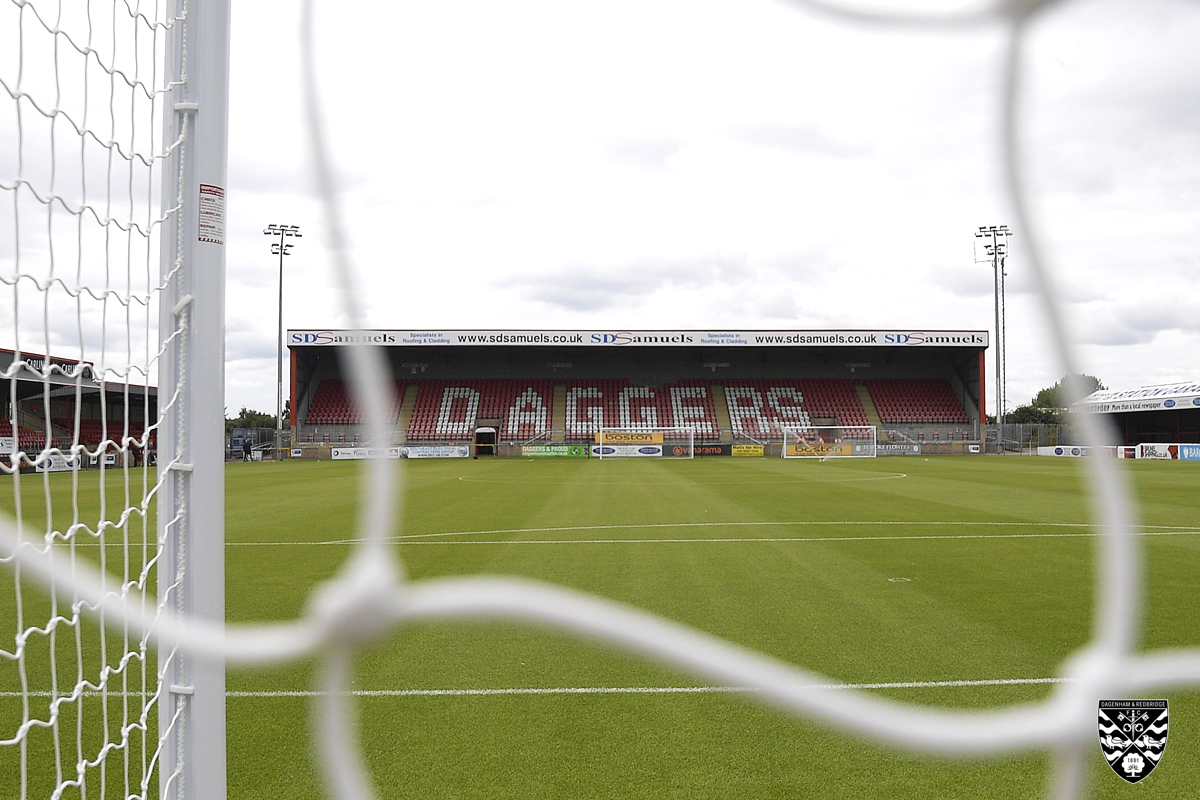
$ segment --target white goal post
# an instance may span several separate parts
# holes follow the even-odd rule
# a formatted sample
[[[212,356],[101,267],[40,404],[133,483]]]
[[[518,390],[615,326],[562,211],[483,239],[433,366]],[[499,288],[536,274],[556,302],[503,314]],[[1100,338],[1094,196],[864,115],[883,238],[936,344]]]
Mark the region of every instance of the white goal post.
[[[690,427],[635,427],[602,428],[595,435],[595,442],[591,447],[591,456],[599,458],[649,457],[694,459],[694,446],[695,430]]]
[[[872,458],[877,456],[877,430],[875,426],[809,426],[805,427],[785,427],[781,429],[783,440],[780,454],[784,458],[815,458],[823,460],[833,458]]]
[[[5,295],[0,314],[0,490],[5,496],[0,549],[0,691],[20,697],[0,706],[0,795],[7,797],[97,797],[175,800],[215,800],[226,797],[225,668],[220,652],[201,658],[155,636],[186,621],[224,622],[224,437],[225,217],[230,0],[45,4],[0,0],[0,272]],[[57,564],[64,572],[46,586],[23,559]],[[142,626],[112,614],[117,598],[152,622]],[[98,594],[84,601],[89,572]]]

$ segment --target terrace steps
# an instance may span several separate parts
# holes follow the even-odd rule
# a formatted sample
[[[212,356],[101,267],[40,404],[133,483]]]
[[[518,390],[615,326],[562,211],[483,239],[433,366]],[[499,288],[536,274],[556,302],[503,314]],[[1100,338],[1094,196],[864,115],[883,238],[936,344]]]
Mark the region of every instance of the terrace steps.
[[[732,442],[733,437],[727,401],[723,385],[714,382],[709,388],[709,392],[714,404],[718,428],[720,432],[720,442]]]
[[[403,444],[407,442],[409,426],[416,403],[418,391],[418,385],[416,382],[407,384],[401,405],[398,424],[397,443]]]
[[[855,382],[855,389],[859,398],[869,423],[877,428],[877,437],[883,436],[883,423],[866,384]]]
[[[567,387],[565,383],[555,383],[553,390],[551,417],[551,442],[561,442],[565,441]]]

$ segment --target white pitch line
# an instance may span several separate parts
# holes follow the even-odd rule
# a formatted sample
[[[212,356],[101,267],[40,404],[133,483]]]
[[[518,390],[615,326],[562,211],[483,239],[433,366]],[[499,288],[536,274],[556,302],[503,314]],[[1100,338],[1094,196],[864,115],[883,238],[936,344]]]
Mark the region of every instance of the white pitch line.
[[[343,696],[364,697],[424,697],[457,696],[623,694],[693,694],[716,693],[752,693],[758,691],[750,687],[703,686],[694,687],[668,686],[664,687],[565,687],[541,688],[443,689],[382,690],[355,690],[339,693]],[[931,688],[1052,684],[1072,682],[1072,678],[1048,677],[1003,679],[811,684],[801,688],[815,690],[853,690]],[[311,690],[282,690],[278,691],[227,691],[225,696],[233,698],[274,698],[327,696],[327,692]],[[0,698],[51,697],[51,692],[30,692],[26,694],[8,691],[0,693]],[[84,697],[99,696],[98,692],[85,692]],[[122,697],[121,693],[109,692],[108,697]],[[128,693],[140,697],[141,693]]]
[[[896,472],[892,473],[862,473],[846,477],[816,477],[810,478],[775,480],[698,481],[644,481],[640,480],[620,481],[597,481],[513,480],[489,480],[484,477],[469,475],[458,476],[458,481],[466,482],[492,484],[563,486],[624,486],[628,485],[643,486],[649,485],[660,486],[716,486],[739,485],[786,485],[855,482],[867,482],[908,478],[907,473]]]
[[[597,544],[725,543],[814,542],[912,541],[919,540],[1017,539],[1040,538],[1094,538],[1103,535],[1097,532],[1084,533],[996,534],[857,537],[739,537],[717,538],[649,539],[602,539],[514,540],[434,541],[411,541],[402,543],[407,546],[425,545],[430,546],[509,545]],[[1200,535],[1199,531],[1153,532],[1138,534],[1148,536],[1189,535]]]
[[[544,688],[458,689],[404,690],[353,690],[343,694],[359,697],[401,697],[543,695],[612,694],[692,694],[715,693],[752,693],[758,691],[749,687],[701,686],[697,687],[670,686],[666,687],[566,687]],[[1071,678],[1048,678],[895,682],[875,683],[839,683],[806,685],[804,689],[823,690],[925,688],[1050,684],[1069,682]],[[263,692],[245,692],[229,691],[227,697],[309,697],[324,696],[324,692],[314,691]]]
[[[1092,523],[1012,522],[985,522],[946,521],[936,522],[906,521],[797,521],[743,522],[725,522],[669,523],[546,527],[465,531],[406,535],[389,537],[389,541],[401,544],[547,544],[569,543],[586,544],[611,543],[771,542],[797,542],[953,539],[1091,537],[1102,535],[1101,526]],[[530,533],[555,533],[575,531],[678,529],[722,527],[802,527],[886,526],[891,527],[998,527],[1087,529],[1081,533],[962,534],[850,537],[772,537],[652,539],[604,539],[494,540],[463,542],[443,542],[423,541],[431,538]],[[304,541],[226,542],[228,547],[315,546],[350,545],[365,541],[359,537],[333,540]],[[1155,526],[1145,525],[1137,534],[1147,536],[1200,534],[1200,528],[1184,526]]]

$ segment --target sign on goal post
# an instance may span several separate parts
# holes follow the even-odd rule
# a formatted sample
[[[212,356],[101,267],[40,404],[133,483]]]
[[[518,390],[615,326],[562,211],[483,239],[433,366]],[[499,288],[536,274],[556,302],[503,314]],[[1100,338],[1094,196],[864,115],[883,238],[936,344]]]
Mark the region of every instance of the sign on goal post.
[[[689,427],[627,427],[623,428],[603,428],[595,434],[595,442],[591,448],[591,455],[600,458],[646,457],[694,459],[694,429]]]
[[[807,427],[782,427],[783,444],[781,454],[783,458],[816,458],[820,459],[876,457],[876,426],[811,426]]]

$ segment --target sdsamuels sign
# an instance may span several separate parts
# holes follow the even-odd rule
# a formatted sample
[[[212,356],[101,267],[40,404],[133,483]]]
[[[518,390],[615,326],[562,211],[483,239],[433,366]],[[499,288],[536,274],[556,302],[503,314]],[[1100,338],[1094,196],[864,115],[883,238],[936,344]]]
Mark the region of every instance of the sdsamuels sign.
[[[988,331],[859,330],[767,330],[745,331],[669,330],[452,330],[446,331],[356,330],[288,330],[288,347],[343,346],[362,343],[394,347],[421,346],[562,346],[585,347],[883,347],[943,347],[986,348],[989,342]]]

